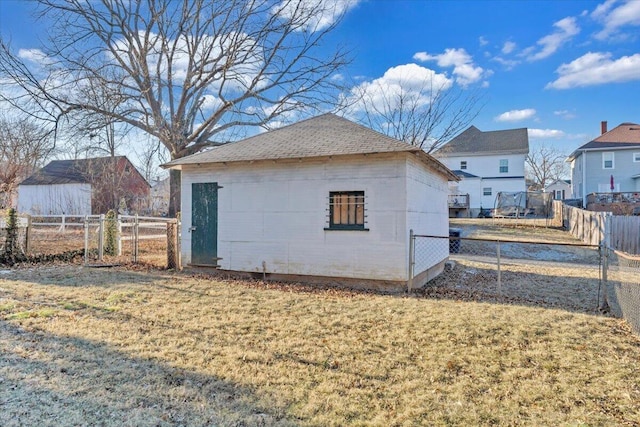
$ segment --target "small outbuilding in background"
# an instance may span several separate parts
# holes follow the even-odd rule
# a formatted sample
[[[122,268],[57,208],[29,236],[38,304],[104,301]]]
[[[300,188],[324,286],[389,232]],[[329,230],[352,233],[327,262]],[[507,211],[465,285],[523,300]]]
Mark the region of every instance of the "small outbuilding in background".
[[[52,161],[22,182],[18,188],[18,212],[36,215],[85,215],[106,213],[110,209],[118,208],[124,205],[127,211],[132,213],[147,209],[150,185],[125,156],[82,159]]]

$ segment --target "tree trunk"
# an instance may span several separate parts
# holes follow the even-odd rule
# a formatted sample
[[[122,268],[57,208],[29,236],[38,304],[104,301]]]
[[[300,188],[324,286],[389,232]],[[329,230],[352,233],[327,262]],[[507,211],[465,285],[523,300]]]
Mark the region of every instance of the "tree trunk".
[[[169,203],[168,216],[172,218],[176,218],[178,213],[181,208],[181,171],[172,169],[169,171],[170,177],[170,188]]]

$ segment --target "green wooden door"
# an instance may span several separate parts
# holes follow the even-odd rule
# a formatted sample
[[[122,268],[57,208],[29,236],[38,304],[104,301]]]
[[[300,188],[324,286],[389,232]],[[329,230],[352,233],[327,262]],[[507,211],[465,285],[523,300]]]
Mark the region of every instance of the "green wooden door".
[[[218,205],[218,187],[217,183],[194,183],[192,186],[192,215],[191,240],[191,264],[198,265],[217,265],[217,227]]]

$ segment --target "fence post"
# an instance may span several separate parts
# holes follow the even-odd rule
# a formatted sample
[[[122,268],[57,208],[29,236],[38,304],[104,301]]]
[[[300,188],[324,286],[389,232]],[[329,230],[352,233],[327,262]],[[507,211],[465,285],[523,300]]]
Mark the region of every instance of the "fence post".
[[[177,219],[173,221],[167,221],[167,268],[177,270],[179,269],[178,254],[178,224]]]
[[[502,296],[501,285],[501,260],[500,245],[500,241],[498,240],[496,241],[497,245],[497,285],[498,295],[501,299]]]
[[[99,218],[99,227],[98,231],[99,235],[98,246],[98,259],[101,263],[103,261],[104,251],[104,231],[105,215],[101,214]]]
[[[31,215],[26,215],[27,223],[27,225],[25,235],[25,253],[30,253],[32,225],[32,220]]]
[[[120,214],[116,214],[117,228],[116,239],[117,245],[117,255],[118,257],[122,256],[122,222],[120,216]]]
[[[66,230],[65,218],[65,214],[63,213],[61,216],[61,221],[60,232],[64,233]]]
[[[601,312],[608,312],[610,308],[608,301],[608,275],[609,261],[610,241],[610,230],[611,220],[610,222],[611,215],[606,213],[601,216],[603,225],[602,238],[600,245],[603,249],[601,253],[603,258],[602,261],[602,279],[603,297],[602,304],[598,307]]]
[[[409,276],[407,284],[407,290],[409,294],[412,290],[413,284],[413,279],[415,259],[415,239],[413,229],[410,229],[409,240],[409,259],[408,272]]]
[[[88,217],[89,216],[85,215],[84,222],[84,264],[86,265],[88,261],[88,255],[89,235],[89,228]]]
[[[138,214],[135,215],[133,230],[133,262],[136,263],[138,262],[138,258],[139,232],[139,221]]]

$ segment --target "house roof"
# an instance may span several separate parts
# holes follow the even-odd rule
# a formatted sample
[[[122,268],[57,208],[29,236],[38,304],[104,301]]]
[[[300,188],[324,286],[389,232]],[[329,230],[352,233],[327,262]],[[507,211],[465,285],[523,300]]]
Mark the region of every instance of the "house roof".
[[[470,127],[452,139],[441,147],[437,153],[442,156],[451,156],[467,154],[475,154],[479,155],[488,154],[517,154],[528,153],[529,148],[527,128],[522,128],[505,130],[489,131],[484,132],[473,126]]]
[[[65,184],[75,184],[73,183],[87,184],[91,184],[91,171],[96,171],[96,175],[100,176],[100,171],[107,167],[111,166],[109,162],[113,161],[113,157],[100,157],[96,158],[67,160],[56,160],[52,161],[29,177],[20,183],[20,185],[42,185]],[[126,156],[116,156],[117,161],[122,161],[121,158],[130,163]],[[138,175],[137,169],[131,165]],[[143,180],[145,179],[140,175]]]
[[[207,151],[195,154],[166,163],[161,167],[179,169],[184,165],[190,165],[208,163],[224,163],[269,160],[300,159],[318,158],[338,156],[400,152],[414,153],[420,160],[446,175],[448,179],[457,180],[456,176],[445,166],[420,148],[392,138],[336,115],[328,113],[238,141],[215,147]]]
[[[571,184],[571,180],[567,179],[557,179],[547,185],[546,186],[545,188],[548,188],[554,185],[559,184],[569,185]]]
[[[579,151],[583,151],[611,149],[620,149],[640,147],[640,125],[633,123],[625,122],[576,149],[569,157],[569,160],[573,160],[577,156]]]
[[[461,178],[479,178],[478,176],[461,170],[453,170],[452,172],[457,176]]]

